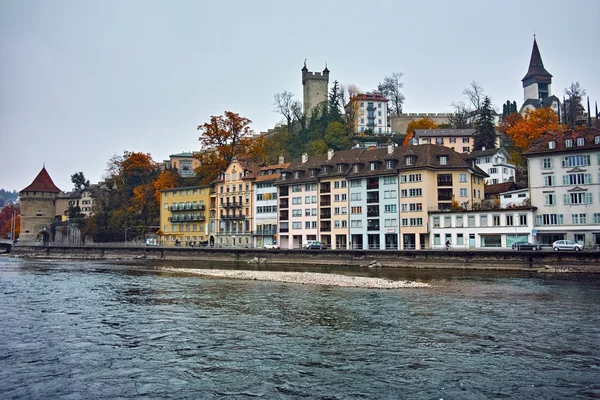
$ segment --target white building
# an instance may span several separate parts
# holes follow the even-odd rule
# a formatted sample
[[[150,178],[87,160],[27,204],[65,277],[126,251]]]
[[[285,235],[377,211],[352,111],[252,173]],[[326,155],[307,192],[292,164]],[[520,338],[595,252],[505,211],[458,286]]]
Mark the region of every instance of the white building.
[[[514,242],[521,241],[534,242],[534,207],[519,207],[517,208],[481,210],[467,210],[435,211],[429,212],[430,240],[433,248],[443,248],[448,240],[452,247],[465,249],[482,247],[489,248],[510,248]]]
[[[356,109],[357,113],[355,128],[355,133],[359,133],[371,132],[376,135],[381,134],[391,134],[391,126],[388,122],[388,99],[377,93],[363,93],[357,95],[351,99],[351,105]]]
[[[436,144],[451,148],[460,153],[471,153],[474,143],[475,129],[470,128],[464,129],[415,129],[415,133],[410,142],[411,145],[428,144]],[[495,148],[509,147],[515,145],[508,136],[500,132],[496,131]]]
[[[516,168],[515,165],[508,162],[509,154],[504,148],[495,148],[484,150],[471,152],[469,155],[475,164],[490,176],[486,181],[487,184],[496,184],[510,181],[514,181]]]
[[[254,217],[253,234],[253,246],[258,248],[268,245],[277,245],[277,188],[274,183],[279,179],[281,170],[287,168],[289,164],[283,164],[283,157],[280,157],[279,164],[263,167],[254,181],[254,208],[253,213]]]
[[[530,200],[529,191],[528,187],[522,189],[514,190],[509,192],[501,193],[499,198],[500,200],[500,207],[503,208],[519,207],[529,205],[531,204]]]
[[[524,115],[527,110],[532,111],[539,108],[548,107],[558,114],[560,105],[559,99],[553,95],[551,90],[552,76],[544,67],[540,52],[537,43],[534,37],[534,41],[528,71],[522,81],[524,92],[524,102],[519,112]]]
[[[588,128],[577,131],[567,131],[560,133],[549,133],[534,142],[530,148],[522,154],[528,159],[529,187],[532,205],[537,207],[535,227],[537,231],[538,241],[544,244],[551,244],[554,240],[567,239],[586,245],[600,243],[600,151],[600,129]]]

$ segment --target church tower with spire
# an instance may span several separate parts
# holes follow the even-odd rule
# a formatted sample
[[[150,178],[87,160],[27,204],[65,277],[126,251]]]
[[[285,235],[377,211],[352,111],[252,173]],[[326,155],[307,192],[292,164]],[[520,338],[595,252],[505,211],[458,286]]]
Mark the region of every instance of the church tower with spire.
[[[302,71],[303,99],[304,114],[308,121],[316,107],[328,101],[328,93],[329,71],[326,65],[322,73],[309,71],[306,65],[306,59]]]
[[[528,70],[526,76],[522,79],[522,83],[524,90],[524,102],[519,113],[524,114],[527,109],[532,110],[547,107],[551,107],[557,114],[559,111],[559,99],[555,96],[553,96],[551,91],[552,75],[545,69],[536,39],[534,34],[533,47]]]

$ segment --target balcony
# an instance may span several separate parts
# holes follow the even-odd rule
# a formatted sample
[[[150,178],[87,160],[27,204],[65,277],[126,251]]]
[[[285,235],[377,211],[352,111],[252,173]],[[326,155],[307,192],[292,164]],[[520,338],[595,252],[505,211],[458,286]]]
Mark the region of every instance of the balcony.
[[[375,190],[379,189],[379,182],[375,182],[377,183],[368,183],[367,186],[367,190]]]
[[[228,209],[241,208],[243,207],[242,203],[236,202],[229,202],[221,204],[221,207]]]
[[[454,198],[453,197],[452,195],[438,194],[438,201],[450,201]]]
[[[281,233],[287,233],[289,232],[289,228],[280,228],[279,231]]]
[[[288,187],[281,187],[279,190],[279,197],[287,197],[289,195],[289,191]]]
[[[194,204],[190,204],[188,205],[182,205],[184,206],[177,205],[173,205],[169,207],[170,212],[171,211],[181,211],[200,210],[205,210],[205,206],[203,205]]]
[[[279,220],[283,221],[287,221],[289,219],[289,215],[286,211],[285,213],[281,212],[279,216]]]
[[[167,219],[171,222],[200,222],[205,221],[205,217],[203,215],[201,216],[189,216],[179,215],[175,215]]]
[[[254,234],[259,235],[272,235],[277,234],[277,229],[275,228],[271,228],[273,229],[264,229],[255,231]]]
[[[367,217],[379,217],[379,210],[368,210],[367,213]]]
[[[279,204],[279,208],[281,209],[285,209],[289,208],[289,203],[287,199],[283,200],[280,200]]]
[[[331,201],[327,201],[327,200],[325,201],[321,201],[320,204],[321,207],[330,207],[331,205]]]
[[[330,193],[331,189],[330,184],[326,184],[328,185],[321,185],[320,189],[320,193]]]
[[[320,217],[322,219],[330,219],[331,217],[331,213],[329,212],[321,212]]]
[[[378,224],[374,224],[372,225],[367,225],[367,231],[377,231],[379,230],[379,226]]]
[[[323,224],[320,228],[320,231],[323,232],[331,232],[331,225],[327,225],[323,226]]]
[[[373,203],[379,203],[379,196],[370,196],[369,198],[368,196],[366,201],[368,204]]]
[[[243,219],[247,218],[243,215],[231,215],[225,214],[227,215],[221,215],[220,218],[222,220],[235,220]]]
[[[453,185],[452,181],[438,181],[437,184],[437,186],[446,187],[450,186],[449,187],[453,186]]]

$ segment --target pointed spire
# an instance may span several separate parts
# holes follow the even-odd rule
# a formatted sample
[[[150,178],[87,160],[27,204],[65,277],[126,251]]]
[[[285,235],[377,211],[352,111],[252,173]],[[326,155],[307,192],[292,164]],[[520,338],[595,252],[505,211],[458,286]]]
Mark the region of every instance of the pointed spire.
[[[50,176],[45,168],[45,162],[43,167],[31,184],[20,192],[39,192],[56,193],[60,193],[61,191],[53,182]]]
[[[328,70],[327,63],[325,65],[325,69],[323,71],[324,74],[328,74],[330,71]]]
[[[587,102],[588,120],[588,128],[591,128],[591,114],[590,105],[589,96],[587,96]]]
[[[525,85],[525,81],[531,78],[536,78],[542,82],[549,83],[549,79],[553,77],[544,67],[542,59],[537,43],[536,39],[534,34],[533,50],[532,50],[529,67],[528,71],[526,75],[522,80]]]
[[[306,66],[307,60],[305,57],[304,64],[302,70],[303,71],[308,71],[307,64]]]
[[[595,109],[596,119],[597,121],[599,117],[598,110],[598,105],[596,100],[595,105]]]

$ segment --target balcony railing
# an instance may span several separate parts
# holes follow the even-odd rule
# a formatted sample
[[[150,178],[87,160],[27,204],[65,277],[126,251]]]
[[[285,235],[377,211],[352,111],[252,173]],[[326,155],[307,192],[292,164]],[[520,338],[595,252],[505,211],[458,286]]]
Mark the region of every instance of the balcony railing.
[[[254,234],[259,235],[272,235],[277,234],[277,229],[273,228],[274,229],[268,229],[258,230],[254,232]]]
[[[379,201],[379,197],[374,197],[376,198],[367,198],[367,203],[378,203]]]
[[[331,191],[331,190],[330,186],[326,186],[328,187],[321,187],[320,190],[321,193],[330,193]]]
[[[204,221],[206,217],[202,216],[190,216],[177,215],[170,217],[167,219],[171,222],[187,222],[200,221]]]
[[[367,217],[378,217],[380,214],[378,210],[376,211],[368,211],[367,213]]]
[[[322,201],[320,202],[320,206],[324,207],[323,206],[327,207],[331,205],[331,201]]]
[[[447,187],[448,186],[453,186],[453,185],[452,181],[438,181],[437,184],[437,186]]]
[[[371,183],[367,184],[367,190],[372,190],[379,189],[379,184],[378,182],[376,183]]]
[[[284,200],[280,201],[279,206],[280,209],[285,209],[289,208],[289,202],[287,200],[283,201]]]
[[[220,218],[222,220],[229,220],[240,219],[244,219],[246,218],[245,215],[221,215]]]
[[[226,208],[242,208],[243,206],[243,204],[238,202],[229,202],[221,204],[221,207]]]
[[[289,194],[289,191],[287,187],[283,188],[282,187],[279,191],[279,196],[282,197],[286,196],[286,198]]]
[[[374,231],[379,230],[379,225],[368,225],[367,228],[368,231]]]
[[[322,232],[331,232],[331,226],[324,226],[326,227],[321,227],[320,230]]]
[[[321,219],[330,219],[331,217],[331,213],[321,213],[320,216]]]
[[[438,195],[438,201],[449,201],[453,199],[453,196],[451,195],[445,195],[442,194]]]
[[[289,228],[280,228],[279,231],[281,233],[287,233],[289,232]]]
[[[170,206],[169,209],[171,211],[181,211],[200,210],[205,210],[205,206],[196,204],[196,205],[191,204],[189,205],[182,205],[184,206],[174,205]]]
[[[280,214],[279,219],[279,220],[283,221],[287,221],[289,218],[289,214],[285,213],[287,214]]]

